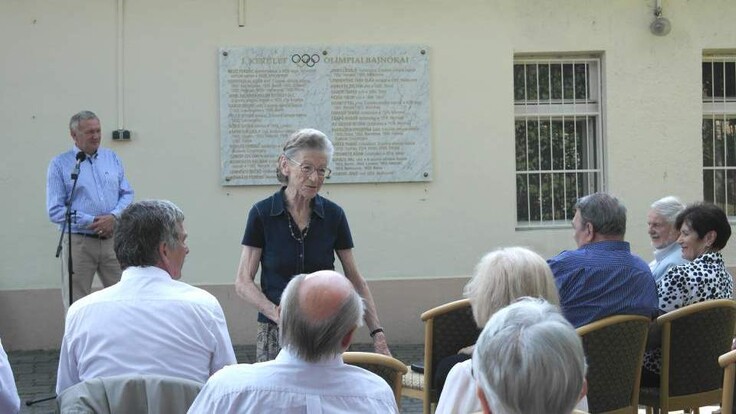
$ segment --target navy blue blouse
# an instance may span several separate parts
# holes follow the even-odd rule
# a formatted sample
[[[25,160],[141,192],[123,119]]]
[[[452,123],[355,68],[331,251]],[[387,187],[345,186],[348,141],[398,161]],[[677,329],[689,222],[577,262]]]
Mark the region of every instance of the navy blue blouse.
[[[261,289],[268,299],[278,305],[283,291],[293,276],[304,273],[310,273],[321,270],[334,270],[335,250],[350,249],[354,247],[347,219],[342,208],[317,194],[312,201],[312,212],[309,226],[303,234],[291,220],[285,206],[284,187],[279,191],[254,205],[249,212],[242,244],[262,249],[261,260]],[[272,322],[267,317],[259,312],[258,322]]]

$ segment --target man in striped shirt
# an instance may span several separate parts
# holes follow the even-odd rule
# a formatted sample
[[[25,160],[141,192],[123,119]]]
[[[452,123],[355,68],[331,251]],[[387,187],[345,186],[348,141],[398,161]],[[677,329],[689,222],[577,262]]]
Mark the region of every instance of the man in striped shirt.
[[[83,111],[72,116],[69,127],[74,146],[56,157],[50,162],[47,175],[47,209],[50,220],[61,228],[65,222],[66,203],[69,199],[73,184],[72,173],[78,173],[78,181],[71,199],[71,252],[73,265],[72,290],[74,301],[90,293],[93,277],[96,272],[105,287],[113,285],[120,280],[122,271],[113,250],[113,235],[116,218],[133,200],[133,191],[125,177],[121,161],[112,150],[100,148],[101,130],[99,118],[91,111]],[[66,309],[69,305],[68,241],[65,236],[62,256],[62,299]],[[78,172],[75,167],[80,159]],[[85,154],[82,159],[80,152]]]
[[[629,314],[653,317],[656,313],[658,301],[655,283],[648,265],[639,257],[631,253],[629,243],[624,241],[626,226],[626,207],[616,198],[606,193],[596,193],[580,198],[574,207],[576,211],[572,223],[574,232],[573,237],[579,249],[562,252],[547,261],[554,275],[560,298],[560,305],[565,316],[576,328],[611,315]]]

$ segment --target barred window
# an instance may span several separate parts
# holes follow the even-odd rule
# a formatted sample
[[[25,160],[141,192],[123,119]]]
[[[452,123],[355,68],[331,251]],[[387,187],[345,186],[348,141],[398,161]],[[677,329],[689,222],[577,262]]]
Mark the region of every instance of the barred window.
[[[517,213],[517,226],[522,227],[535,227],[570,223],[574,214],[573,206],[578,198],[602,190],[602,172],[601,81],[600,60],[596,58],[578,58],[574,59],[514,59],[514,81]]]
[[[704,200],[721,206],[729,216],[736,216],[736,57],[723,57],[714,56],[704,58],[702,71],[703,107],[702,142],[703,146],[703,178]]]

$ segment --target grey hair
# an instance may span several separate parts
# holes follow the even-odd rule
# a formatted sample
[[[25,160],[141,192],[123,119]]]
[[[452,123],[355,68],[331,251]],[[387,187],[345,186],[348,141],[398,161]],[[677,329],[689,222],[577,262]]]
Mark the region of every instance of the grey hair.
[[[162,242],[170,247],[176,246],[179,241],[179,226],[184,220],[184,214],[175,204],[166,200],[145,200],[130,204],[122,213],[116,225],[114,239],[114,250],[122,269],[132,266],[154,266],[160,261],[159,246]]]
[[[686,207],[679,199],[673,196],[667,196],[652,203],[651,208],[655,213],[661,216],[670,224],[674,225],[677,217]]]
[[[595,232],[604,235],[624,236],[626,229],[626,207],[615,197],[606,193],[597,192],[580,198],[576,203],[574,208],[579,212],[584,224],[591,223]]]
[[[544,259],[536,253],[523,247],[509,247],[496,250],[486,254],[475,267],[474,275],[464,288],[464,296],[470,300],[475,321],[479,327],[483,327],[491,316],[497,311],[522,296],[541,297],[554,304],[559,306],[559,298],[553,275],[550,268]]]
[[[474,376],[492,412],[511,414],[570,414],[579,399],[586,372],[585,356],[581,341],[573,326],[563,317],[558,308],[540,299],[524,298],[498,311],[489,321],[481,333],[475,346],[472,361]]]
[[[289,282],[282,295],[280,309],[280,316],[281,322],[279,331],[281,347],[288,349],[302,359],[309,362],[317,362],[321,360],[339,355],[343,352],[341,341],[351,330],[362,325],[364,310],[364,303],[359,294],[353,289],[339,309],[333,316],[320,321],[311,321],[302,311],[299,299],[299,290],[306,274],[297,275]]]
[[[69,125],[70,131],[77,132],[79,124],[81,121],[93,119],[99,119],[96,114],[90,111],[84,110],[75,114],[71,117]]]
[[[307,150],[322,151],[327,157],[328,164],[330,163],[334,152],[334,147],[332,143],[325,134],[318,130],[307,128],[295,132],[286,141],[283,148],[282,154],[289,158],[294,159],[297,154],[302,151]],[[288,182],[288,177],[283,175],[277,162],[276,172],[278,181],[285,184]],[[281,158],[279,156],[279,163]]]

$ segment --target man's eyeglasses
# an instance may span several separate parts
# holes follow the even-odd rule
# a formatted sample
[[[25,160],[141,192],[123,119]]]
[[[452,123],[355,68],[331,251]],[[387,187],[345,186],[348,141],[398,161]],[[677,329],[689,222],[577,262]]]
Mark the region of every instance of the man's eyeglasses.
[[[284,157],[291,162],[300,167],[301,172],[307,177],[312,175],[316,171],[318,176],[322,178],[329,178],[331,174],[331,169],[327,168],[328,167],[322,168],[316,168],[312,165],[306,164],[301,163],[294,160],[284,154]]]

